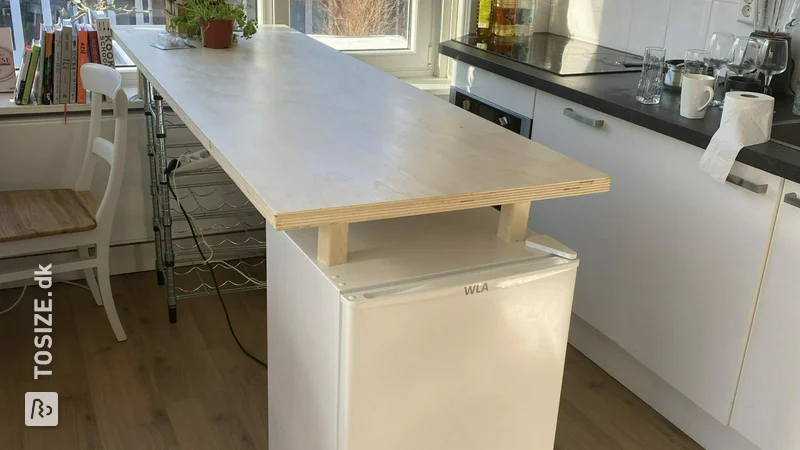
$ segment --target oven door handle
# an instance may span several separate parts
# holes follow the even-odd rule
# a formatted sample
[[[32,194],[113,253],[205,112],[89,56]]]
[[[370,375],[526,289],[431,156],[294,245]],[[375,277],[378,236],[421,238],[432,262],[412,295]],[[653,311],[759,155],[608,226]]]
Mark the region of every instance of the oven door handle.
[[[604,125],[604,120],[600,119],[593,119],[576,112],[571,108],[566,108],[562,111],[564,115],[572,119],[585,124],[591,126],[595,128],[602,128]]]

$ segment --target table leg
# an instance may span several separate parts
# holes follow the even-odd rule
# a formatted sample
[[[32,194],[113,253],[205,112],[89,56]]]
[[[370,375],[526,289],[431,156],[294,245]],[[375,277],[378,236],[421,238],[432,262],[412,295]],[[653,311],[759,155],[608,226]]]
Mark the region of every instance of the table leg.
[[[501,212],[497,235],[500,240],[507,242],[514,242],[523,241],[527,238],[528,220],[530,209],[530,202],[521,202],[519,203],[505,204],[501,206]]]
[[[157,280],[159,285],[165,285],[164,272],[164,265],[161,230],[159,184],[159,177],[158,162],[156,157],[154,123],[152,99],[152,89],[146,77],[142,73],[141,77],[143,88],[143,97],[147,136],[147,152],[149,164],[150,176],[150,191],[152,203],[152,227],[154,234],[154,240],[156,256],[156,262]]]
[[[345,223],[337,223],[328,225],[320,226],[318,230],[318,250],[317,259],[327,266],[333,266],[345,263],[347,260],[347,248],[349,224]]]

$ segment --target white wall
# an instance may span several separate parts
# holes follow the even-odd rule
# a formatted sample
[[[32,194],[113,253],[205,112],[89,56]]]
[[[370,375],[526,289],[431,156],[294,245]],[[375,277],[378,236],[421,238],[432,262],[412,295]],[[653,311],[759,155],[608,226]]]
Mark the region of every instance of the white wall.
[[[538,0],[542,2],[552,2],[550,32],[580,39],[642,55],[645,46],[666,46],[668,58],[682,58],[687,48],[703,48],[713,31],[726,31],[738,35],[749,35],[753,27],[737,22],[738,0]],[[800,45],[796,44],[793,49],[795,59],[800,60]],[[794,30],[795,42],[800,42],[800,30]]]
[[[82,114],[70,114],[65,125],[63,115],[0,117],[0,190],[67,188],[72,188],[83,160],[88,132],[88,113]],[[151,242],[153,238],[149,184],[150,175],[146,149],[146,132],[144,118],[140,110],[131,110],[129,119],[126,166],[111,238],[112,244],[111,273],[122,273],[153,269],[154,253]],[[99,164],[92,190],[97,198],[101,198],[108,174],[107,166]],[[103,135],[109,139],[113,138],[113,119],[109,117],[103,120]],[[188,142],[192,140],[187,131],[176,135],[176,142]],[[7,261],[0,265],[0,269],[15,267],[23,262],[17,261]]]

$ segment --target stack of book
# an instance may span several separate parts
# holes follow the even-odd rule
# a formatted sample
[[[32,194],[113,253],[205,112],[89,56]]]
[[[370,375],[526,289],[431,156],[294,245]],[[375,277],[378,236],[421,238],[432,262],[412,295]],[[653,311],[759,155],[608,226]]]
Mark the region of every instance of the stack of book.
[[[15,103],[21,105],[35,103],[41,105],[87,103],[87,94],[82,82],[80,74],[80,67],[88,62],[106,65],[110,67],[115,67],[110,24],[109,19],[95,19],[93,24],[60,24],[53,26],[41,26],[40,39],[32,41],[25,54],[20,69],[15,94]]]

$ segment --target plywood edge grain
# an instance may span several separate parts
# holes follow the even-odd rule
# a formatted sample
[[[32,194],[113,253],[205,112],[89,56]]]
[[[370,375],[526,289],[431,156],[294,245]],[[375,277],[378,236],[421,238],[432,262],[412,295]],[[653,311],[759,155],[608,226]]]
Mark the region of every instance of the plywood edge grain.
[[[293,212],[276,213],[271,223],[276,230],[285,230],[316,227],[336,223],[353,223],[469,209],[499,205],[536,201],[606,192],[610,190],[611,179],[608,175],[600,178],[495,191],[431,197],[423,199],[408,200]]]

